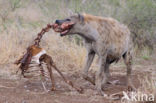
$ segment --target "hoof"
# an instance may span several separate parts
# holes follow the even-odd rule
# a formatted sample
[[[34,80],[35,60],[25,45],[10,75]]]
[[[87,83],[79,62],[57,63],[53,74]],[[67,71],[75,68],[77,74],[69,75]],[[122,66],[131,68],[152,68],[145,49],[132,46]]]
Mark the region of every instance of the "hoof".
[[[94,85],[95,85],[95,78],[93,78],[93,79],[88,76],[84,74],[83,75],[83,79],[84,79],[88,81]]]
[[[73,85],[72,81],[67,81],[67,85],[68,84],[73,87]]]

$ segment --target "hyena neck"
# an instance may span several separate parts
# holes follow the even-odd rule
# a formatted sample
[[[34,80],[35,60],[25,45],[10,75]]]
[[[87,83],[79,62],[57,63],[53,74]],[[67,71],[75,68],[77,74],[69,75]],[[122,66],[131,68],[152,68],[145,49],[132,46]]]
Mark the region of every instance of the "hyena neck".
[[[96,41],[97,41],[97,40],[99,36],[99,35],[96,29],[91,29],[88,27],[89,28],[84,28],[76,33],[81,36],[83,38],[88,41],[94,41],[92,42]]]

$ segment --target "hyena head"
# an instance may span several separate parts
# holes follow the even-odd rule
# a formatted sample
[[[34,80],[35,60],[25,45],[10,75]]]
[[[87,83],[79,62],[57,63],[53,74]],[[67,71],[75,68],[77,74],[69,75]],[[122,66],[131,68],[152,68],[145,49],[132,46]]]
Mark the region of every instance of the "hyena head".
[[[63,36],[71,34],[76,34],[80,32],[80,30],[81,32],[84,26],[84,19],[83,15],[79,14],[75,14],[77,15],[73,15],[65,19],[61,20],[56,20],[53,26],[53,28],[55,32],[59,32],[61,36]]]

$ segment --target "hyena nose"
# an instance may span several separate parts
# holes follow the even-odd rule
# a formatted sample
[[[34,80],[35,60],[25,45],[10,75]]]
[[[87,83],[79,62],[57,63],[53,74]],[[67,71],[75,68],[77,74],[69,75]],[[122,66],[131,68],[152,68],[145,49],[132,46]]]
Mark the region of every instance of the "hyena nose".
[[[56,24],[60,24],[60,20],[56,20],[55,22]]]

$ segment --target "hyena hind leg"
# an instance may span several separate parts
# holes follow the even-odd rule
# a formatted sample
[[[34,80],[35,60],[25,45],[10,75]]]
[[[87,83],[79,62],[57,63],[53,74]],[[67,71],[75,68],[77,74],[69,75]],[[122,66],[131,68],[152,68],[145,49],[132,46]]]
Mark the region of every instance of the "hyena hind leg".
[[[126,65],[127,71],[126,84],[128,88],[128,89],[135,90],[136,90],[132,82],[132,75],[131,77],[132,73],[132,59],[133,61],[132,55],[130,51],[126,52],[123,56],[125,65]]]

